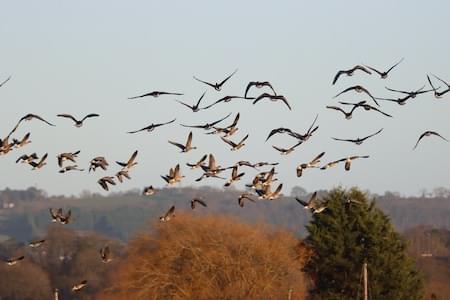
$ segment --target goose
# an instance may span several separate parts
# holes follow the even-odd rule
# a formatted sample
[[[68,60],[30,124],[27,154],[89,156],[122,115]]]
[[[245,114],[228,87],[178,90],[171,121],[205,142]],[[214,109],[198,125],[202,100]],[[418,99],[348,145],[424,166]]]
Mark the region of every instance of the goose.
[[[211,108],[213,106],[222,102],[227,103],[231,101],[232,100],[237,99],[241,99],[252,100],[256,98],[248,98],[240,96],[226,96],[224,97],[223,97],[214,102],[213,103],[202,108],[203,109],[205,110]]]
[[[104,170],[106,170],[109,165],[109,164],[103,156],[99,156],[94,158],[90,161],[89,173],[91,170],[95,171],[99,167]]]
[[[295,197],[296,201],[302,205],[303,205],[304,209],[314,209],[315,205],[315,203],[317,196],[317,191],[313,193],[310,198],[307,202],[297,197]]]
[[[244,172],[238,174],[238,166],[234,166],[232,169],[232,171],[231,178],[223,185],[226,187],[231,186],[232,183],[237,181],[241,179],[245,174]]]
[[[39,240],[33,241],[28,244],[30,246],[28,247],[35,248],[40,247],[46,240],[44,239]]]
[[[83,123],[86,119],[95,117],[99,117],[101,115],[94,113],[92,113],[85,116],[80,120],[77,119],[73,116],[69,114],[65,114],[66,113],[62,114],[58,114],[57,116],[59,117],[68,118],[74,121],[75,124],[73,125],[78,128],[79,128],[83,126]]]
[[[427,90],[423,90],[425,87],[425,85],[420,88],[420,89],[413,91],[408,91],[398,90],[387,87],[384,87],[388,90],[394,92],[405,94],[409,96],[411,98],[416,98],[416,96],[422,94],[433,91],[433,89]]]
[[[238,123],[240,117],[240,113],[237,113],[237,114],[232,124],[226,127],[222,128],[214,126],[212,127],[214,130],[210,132],[204,133],[207,134],[223,134],[223,137],[227,137],[231,136],[238,131],[237,123]]]
[[[169,140],[168,142],[173,145],[181,149],[181,153],[186,153],[190,151],[191,150],[197,149],[197,147],[193,146],[192,145],[193,134],[192,131],[191,131],[188,136],[186,143],[184,145],[179,143],[174,142]]]
[[[340,160],[336,160],[328,163],[320,168],[322,170],[324,170],[334,167],[341,162],[345,161],[347,159],[338,159]]]
[[[337,140],[335,141],[340,141],[351,142],[357,145],[361,145],[364,141],[376,135],[377,135],[382,132],[383,128],[381,128],[381,129],[374,133],[362,138],[350,139],[341,139],[332,137],[332,139]]]
[[[354,85],[356,86],[352,86],[346,89],[345,89],[333,97],[334,98],[335,98],[345,93],[353,90],[358,93],[364,93],[368,95],[375,103],[378,107],[379,106],[378,102],[376,100],[372,95],[367,89],[360,85]]]
[[[264,186],[262,190],[256,189],[256,191],[258,194],[260,199],[264,199],[271,200],[277,199],[280,196],[283,185],[284,184],[279,184],[275,191],[272,192],[271,190],[271,186],[269,185]]]
[[[20,162],[23,163],[27,163],[29,164],[30,162],[38,159],[38,157],[36,153],[31,153],[33,154],[27,155],[25,154],[19,157],[16,161],[16,163]]]
[[[186,165],[190,167],[192,169],[200,168],[200,167],[205,164],[204,163],[208,157],[208,156],[206,153],[200,160],[195,163],[186,163]]]
[[[247,200],[252,202],[256,202],[255,201],[252,197],[251,199],[252,194],[246,193],[244,193],[240,195],[238,199],[238,203],[240,207],[244,207],[244,201]]]
[[[380,71],[372,67],[365,65],[365,67],[375,72],[380,75],[381,79],[385,79],[389,76],[388,75],[392,70],[393,69],[402,62],[404,58],[401,59],[401,60],[396,63],[388,69],[386,70],[388,71]]]
[[[76,165],[71,165],[67,166],[59,170],[59,173],[65,173],[71,171],[78,171],[83,172],[84,170],[85,169],[81,169]]]
[[[439,132],[433,131],[425,131],[425,132],[421,134],[416,143],[413,149],[414,150],[415,150],[419,143],[424,137],[428,137],[433,135],[436,136],[437,136],[446,141],[449,142],[449,140],[448,140],[438,133]]]
[[[250,81],[247,86],[245,91],[244,98],[247,98],[248,91],[249,91],[251,87],[255,87],[259,89],[265,87],[267,87],[271,89],[274,95],[276,95],[276,93],[273,87],[270,82],[266,81]]]
[[[219,165],[216,165],[216,161],[214,156],[213,154],[209,154],[208,160],[208,165],[202,165],[200,166],[204,172],[202,176],[196,179],[197,182],[201,181],[203,178],[207,177],[213,177],[222,179],[226,179],[219,176],[217,175],[228,168],[223,168]]]
[[[221,91],[223,85],[239,70],[237,68],[234,72],[219,83],[212,83],[201,80],[194,76],[192,77],[196,80],[209,86],[213,88],[217,91]]]
[[[173,95],[180,96],[184,94],[180,93],[164,92],[162,91],[154,91],[140,95],[127,98],[131,100],[141,98],[150,96],[156,98],[162,95]]]
[[[345,119],[350,120],[352,117],[353,112],[354,112],[357,107],[358,106],[354,106],[349,112],[344,111],[342,108],[335,106],[326,106],[327,109],[331,109],[342,112],[344,114],[345,118]]]
[[[165,180],[168,185],[172,185],[177,183],[181,181],[181,179],[185,177],[180,174],[180,165],[178,164],[174,167],[176,168],[170,168],[169,173],[168,175],[161,176],[161,178]]]
[[[249,136],[248,134],[238,143],[236,143],[223,137],[221,137],[222,141],[223,141],[229,145],[231,146],[231,151],[235,151],[240,149],[245,145],[244,141],[245,142]]]
[[[124,162],[116,161],[117,164],[123,168],[121,169],[127,171],[129,170],[133,167],[138,164],[135,160],[138,154],[138,150],[137,150],[133,152],[131,156],[127,162]]]
[[[9,134],[8,137],[14,132],[15,132],[23,120],[24,121],[29,121],[33,119],[36,119],[41,121],[49,125],[50,126],[55,126],[55,125],[47,121],[41,117],[35,114],[34,114],[28,113],[30,114],[27,114],[21,118],[13,129]]]
[[[190,201],[191,208],[193,211],[196,207],[196,203],[197,203],[203,206],[203,207],[207,207],[207,205],[203,200],[198,198],[195,198]]]
[[[15,148],[20,148],[32,142],[29,139],[31,134],[29,131],[20,141],[16,139],[13,139],[13,143]]]
[[[215,125],[228,118],[231,114],[230,112],[228,115],[218,120],[211,123],[207,123],[202,125],[188,125],[180,124],[181,126],[186,127],[193,128],[197,128],[201,129],[208,130],[212,129]]]
[[[11,77],[10,75],[7,79],[0,83],[0,88],[5,84],[11,79]]]
[[[304,169],[311,168],[316,168],[316,166],[319,162],[320,164],[320,160],[325,154],[325,152],[322,152],[314,158],[314,159],[307,163],[300,164],[296,169],[296,171],[297,177],[301,177]]]
[[[351,162],[356,159],[367,158],[369,158],[369,155],[364,155],[366,156],[351,156],[341,160],[341,161],[345,161],[345,169],[346,171],[350,171],[351,166]]]
[[[100,248],[99,253],[100,253],[100,257],[103,263],[107,263],[111,261],[112,260],[111,253],[109,246],[105,246],[104,248]]]
[[[279,127],[279,128],[272,129],[267,137],[265,141],[267,142],[273,135],[278,134],[288,133],[292,133],[292,130],[288,128],[283,127]]]
[[[205,91],[194,105],[190,105],[181,101],[177,100],[176,101],[181,104],[187,107],[193,111],[191,112],[198,112],[200,109],[199,105],[203,98],[206,93],[206,91]]]
[[[293,131],[291,132],[287,132],[288,134],[289,135],[299,140],[300,141],[306,142],[311,136],[312,138],[313,133],[318,130],[319,126],[314,126],[318,118],[318,113],[315,118],[305,134],[300,134]]]
[[[20,256],[19,257],[6,259],[5,261],[8,266],[12,266],[17,264],[26,257],[22,256],[24,255]]]
[[[44,162],[46,161],[48,154],[49,153],[45,153],[42,157],[39,162],[31,161],[28,164],[32,166],[33,167],[32,170],[40,169],[48,163]]]
[[[281,100],[289,109],[290,110],[292,110],[290,105],[286,97],[282,95],[273,95],[266,93],[264,93],[259,96],[253,101],[253,104],[255,104],[261,100],[267,98],[271,100],[272,101],[277,101]]]
[[[407,100],[412,99],[412,96],[410,95],[406,95],[405,97],[401,98],[375,98],[378,100],[386,101],[395,102],[400,105],[402,106],[405,105]]]
[[[67,213],[64,215],[60,214],[59,217],[59,222],[64,225],[68,224],[70,221],[72,217],[71,214],[71,210],[69,209]]]
[[[159,217],[159,220],[162,222],[167,222],[171,219],[175,217],[175,206],[171,206],[167,212],[163,215]]]
[[[341,70],[337,72],[333,79],[332,85],[336,85],[335,84],[340,77],[340,76],[344,74],[348,76],[353,76],[354,72],[357,70],[363,71],[364,72],[368,74],[371,74],[371,72],[361,65],[357,65],[352,68],[347,70]]]
[[[63,166],[64,161],[68,160],[74,163],[76,163],[75,159],[78,155],[80,152],[80,150],[79,150],[75,152],[62,153],[57,156],[58,164],[58,165],[61,169]]]
[[[322,212],[329,207],[326,205],[321,205],[323,206],[315,207],[313,209],[313,214],[317,214]]]
[[[300,142],[299,142],[293,146],[289,148],[280,148],[276,146],[272,146],[275,150],[279,151],[281,155],[287,155],[294,151],[296,147],[297,147],[303,143],[301,140]]]
[[[149,186],[144,188],[143,193],[143,195],[148,196],[154,195],[156,191],[152,185]]]
[[[118,171],[115,175],[120,183],[122,183],[124,177],[130,180],[132,178],[129,176],[129,172],[130,171],[122,169],[124,170],[122,170]]]
[[[115,180],[114,182],[114,177],[110,176],[105,176],[101,178],[96,182],[106,191],[109,191],[109,187],[108,184],[115,185],[116,185]]]
[[[373,110],[378,112],[388,117],[392,117],[393,116],[382,111],[377,108],[366,103],[366,101],[361,101],[357,103],[341,102],[339,102],[339,104],[344,105],[351,105],[355,107],[360,107],[367,111]],[[378,100],[383,100],[380,98],[375,98]]]
[[[145,127],[138,130],[132,131],[127,132],[127,133],[132,134],[137,133],[143,131],[151,132],[154,131],[155,128],[175,122],[176,118],[175,118],[172,120],[167,122],[154,124],[153,123]]]
[[[439,89],[439,87],[437,88],[434,87],[428,75],[427,74],[428,82],[429,82],[431,86],[433,91],[434,91],[435,98],[443,98],[441,97],[449,92],[450,92],[450,86],[447,82],[440,78],[435,75],[433,75],[434,77],[443,83],[447,86],[447,89],[442,92],[438,92],[437,89]]]
[[[71,290],[74,292],[77,292],[84,288],[86,285],[87,287],[87,280],[85,280],[81,281],[81,282],[74,285],[73,285]]]
[[[60,220],[61,215],[62,217],[62,208],[57,209],[57,210],[53,208],[49,208],[49,210],[52,220],[52,222],[59,222]]]

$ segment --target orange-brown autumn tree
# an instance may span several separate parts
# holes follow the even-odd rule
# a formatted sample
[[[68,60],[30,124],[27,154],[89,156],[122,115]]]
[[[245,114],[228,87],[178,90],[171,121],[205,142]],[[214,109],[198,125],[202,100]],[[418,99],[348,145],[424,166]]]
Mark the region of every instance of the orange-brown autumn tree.
[[[111,286],[100,295],[98,299],[262,299],[304,299],[306,290],[304,276],[301,270],[304,263],[304,253],[299,241],[292,233],[274,229],[264,225],[249,225],[232,218],[220,216],[195,217],[185,214],[180,214],[166,223],[154,223],[152,233],[142,233],[130,242],[127,257],[113,274],[111,280]]]

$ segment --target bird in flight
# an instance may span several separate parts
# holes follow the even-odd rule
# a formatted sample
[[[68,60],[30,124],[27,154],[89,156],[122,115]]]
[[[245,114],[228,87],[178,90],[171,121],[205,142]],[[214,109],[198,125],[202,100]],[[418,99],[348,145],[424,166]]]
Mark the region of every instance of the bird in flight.
[[[202,108],[203,109],[208,109],[213,106],[217,104],[222,102],[227,103],[234,99],[243,99],[252,100],[255,98],[249,98],[238,96],[225,96],[211,104],[207,106]]]
[[[128,98],[128,99],[132,100],[133,99],[141,98],[150,96],[156,98],[162,95],[173,95],[180,96],[184,94],[180,93],[165,92],[159,91],[154,91],[152,92],[151,92],[136,96]]]
[[[305,201],[297,197],[295,197],[296,201],[301,204],[304,208],[305,209],[314,209],[315,205],[315,203],[317,196],[317,191],[313,193],[308,201]]]
[[[204,163],[206,160],[208,156],[206,153],[200,160],[195,163],[186,163],[186,165],[190,167],[192,169],[200,168],[200,167],[205,164]]]
[[[357,145],[361,145],[364,141],[376,135],[377,135],[382,132],[383,128],[374,133],[362,138],[350,139],[345,139],[335,138],[333,137],[331,138],[337,141],[340,141],[351,142]]]
[[[179,143],[174,142],[169,140],[168,142],[173,145],[181,149],[181,153],[186,153],[190,151],[191,150],[197,149],[197,147],[193,146],[192,145],[193,134],[192,131],[191,131],[188,136],[186,143],[184,145]]]
[[[75,123],[75,127],[79,128],[82,127],[84,121],[88,118],[98,117],[101,115],[94,113],[92,113],[87,115],[80,120],[77,119],[73,116],[69,114],[59,114],[56,116],[60,117],[72,119]]]
[[[115,174],[115,175],[120,183],[122,183],[125,177],[126,178],[130,180],[131,178],[129,175],[129,171],[124,169],[123,169],[119,171]]]
[[[304,169],[311,168],[316,168],[316,166],[319,162],[320,164],[320,160],[325,154],[325,152],[322,152],[309,162],[307,163],[300,164],[296,169],[296,171],[297,177],[301,177]]]
[[[229,80],[238,70],[237,68],[234,72],[219,83],[210,83],[199,79],[194,76],[193,77],[194,79],[207,85],[213,88],[217,91],[221,91],[223,84]]]
[[[149,186],[144,188],[143,193],[143,195],[148,196],[154,195],[156,191],[152,185]]]
[[[287,155],[294,151],[296,147],[302,144],[303,142],[301,141],[289,148],[280,148],[276,146],[272,146],[275,150],[279,151],[281,155]]]
[[[71,165],[67,166],[59,170],[59,173],[65,173],[71,171],[79,171],[81,172],[85,170],[83,169],[79,169],[77,165]]]
[[[449,142],[449,140],[448,140],[438,133],[434,131],[425,131],[425,132],[421,134],[416,143],[413,149],[414,150],[415,150],[419,143],[424,137],[428,137],[433,135],[436,136],[437,136],[446,141]]]
[[[4,260],[7,265],[11,266],[15,265],[26,257],[22,256],[18,256],[20,257],[12,258],[11,258]]]
[[[77,152],[69,153],[62,153],[57,156],[58,164],[58,165],[61,169],[63,166],[64,161],[68,160],[74,163],[76,163],[75,159],[78,155],[81,152],[79,151],[75,151]]]
[[[367,155],[363,156],[350,156],[341,160],[341,161],[345,161],[345,169],[346,171],[350,171],[352,161],[358,159],[365,158],[369,158],[369,156]]]
[[[352,117],[353,112],[355,111],[358,106],[355,105],[349,112],[344,111],[342,108],[335,106],[326,106],[326,108],[331,109],[342,112],[344,114],[345,118],[345,119],[350,120]]]
[[[87,280],[85,280],[81,281],[81,282],[74,285],[73,284],[72,290],[73,292],[77,292],[84,288],[86,285],[87,287]]]
[[[247,200],[252,202],[256,202],[255,201],[252,197],[251,199],[252,194],[248,193],[244,193],[240,195],[238,199],[238,203],[240,207],[244,207],[244,201]]]
[[[254,86],[255,87],[259,89],[265,87],[269,87],[272,91],[275,96],[276,94],[276,93],[273,87],[270,83],[271,82],[265,81],[250,81],[247,86],[245,91],[244,98],[248,99],[247,96],[248,92],[250,89],[250,88]]]
[[[14,138],[13,137],[13,141],[14,147],[19,148],[20,148],[32,142],[29,140],[31,133],[29,132],[21,139],[23,140],[18,140]]]
[[[272,101],[281,101],[286,104],[286,106],[290,109],[288,110],[292,110],[290,105],[286,97],[282,95],[273,95],[266,93],[264,93],[259,96],[253,101],[253,104],[255,104],[261,100],[267,98],[271,100]]]
[[[392,117],[392,115],[390,115],[382,111],[375,107],[368,104],[367,103],[366,101],[361,101],[357,103],[341,102],[339,102],[340,104],[345,105],[350,105],[363,108],[367,111],[373,110],[378,112],[388,117]],[[375,98],[378,100],[381,98]]]
[[[21,156],[16,160],[16,163],[20,162],[23,163],[27,163],[29,164],[30,162],[38,159],[38,157],[36,153],[29,154],[31,155],[24,154]]]
[[[175,118],[172,120],[167,122],[154,124],[149,125],[141,129],[133,131],[128,132],[126,133],[132,134],[143,131],[152,132],[155,128],[175,122],[176,119]]]
[[[405,97],[401,98],[375,98],[378,100],[386,101],[395,102],[400,105],[402,105],[402,106],[406,104],[407,100],[412,99],[411,95],[406,95]]]
[[[55,126],[54,124],[50,123],[41,117],[35,114],[31,114],[31,113],[26,115],[21,118],[13,129],[9,134],[8,137],[14,132],[15,132],[23,120],[24,121],[29,121],[33,119],[37,119],[51,126]]]
[[[364,93],[368,95],[377,105],[378,107],[379,105],[375,98],[367,89],[360,85],[356,85],[351,87],[350,87],[342,91],[333,97],[334,98],[335,98],[345,93],[353,90],[358,93]]]
[[[35,248],[40,247],[46,240],[44,239],[39,240],[33,241],[28,244],[30,246],[28,247]]]
[[[172,206],[165,214],[159,217],[159,220],[162,222],[167,222],[171,219],[175,217],[175,206]]]
[[[49,153],[45,153],[42,157],[39,162],[37,162],[33,161],[29,162],[29,166],[30,165],[33,167],[32,170],[39,169],[40,169],[48,163],[44,162],[46,161],[48,154]]]
[[[265,141],[267,142],[273,135],[278,134],[288,133],[292,133],[292,130],[288,128],[280,127],[281,128],[276,128],[271,130]]]
[[[334,85],[340,77],[340,76],[344,74],[348,76],[352,76],[356,70],[359,70],[364,72],[368,74],[371,74],[371,72],[361,65],[357,65],[352,68],[347,70],[342,70],[338,71],[333,80],[332,84]]]
[[[422,94],[433,91],[433,89],[427,90],[423,90],[425,87],[425,85],[420,88],[420,89],[413,91],[408,91],[398,90],[387,87],[384,87],[388,90],[394,92],[405,94],[411,98],[416,98],[416,96]]]
[[[197,203],[203,206],[203,207],[207,207],[207,205],[203,200],[198,198],[195,198],[190,201],[191,208],[193,211],[196,207],[196,203]]]
[[[190,105],[184,102],[177,100],[176,101],[181,104],[191,109],[193,113],[194,112],[198,112],[200,109],[200,107],[199,106],[203,98],[206,93],[206,91],[205,91],[194,105]]]
[[[450,86],[447,82],[440,78],[435,75],[433,75],[434,77],[443,83],[447,86],[447,89],[442,92],[440,92],[438,91],[439,87],[437,88],[435,88],[431,81],[429,76],[427,75],[428,82],[429,82],[434,92],[435,98],[439,99],[440,98],[447,93],[450,92]]]
[[[245,144],[244,142],[246,141],[249,136],[248,134],[238,143],[236,143],[223,137],[220,138],[226,143],[232,147],[232,148],[229,150],[234,151],[241,149]]]
[[[107,263],[111,261],[112,260],[111,253],[109,246],[106,246],[102,248],[101,247],[99,251],[100,257],[103,263]]]
[[[101,178],[96,182],[106,191],[109,191],[109,187],[108,184],[115,185],[116,185],[115,180],[114,182],[114,177],[110,176],[105,176]]]
[[[317,114],[314,120],[309,128],[305,134],[301,134],[291,131],[293,132],[288,132],[288,136],[289,135],[299,140],[300,141],[305,142],[311,137],[314,132],[318,130],[319,126],[316,126],[314,127],[316,120],[317,122],[318,116]]]
[[[389,76],[388,75],[392,70],[393,69],[402,62],[404,58],[402,58],[402,59],[389,68],[387,71],[380,71],[372,67],[366,65],[364,66],[371,70],[375,72],[380,75],[381,79],[385,79]]]
[[[207,123],[203,125],[189,125],[179,124],[184,127],[194,128],[198,128],[206,130],[210,130],[212,128],[217,124],[226,119],[232,114],[230,112],[228,115],[218,120],[211,123]]]
[[[169,174],[160,177],[163,179],[170,185],[177,184],[175,183],[182,181],[180,180],[186,176],[182,176],[180,172],[180,165],[178,164],[174,167],[176,168],[170,168],[169,170]]]
[[[135,160],[137,156],[138,152],[138,150],[137,150],[133,152],[133,153],[127,162],[124,162],[116,161],[117,164],[122,167],[122,170],[126,170],[127,171],[131,169],[134,166],[138,164]]]
[[[109,164],[103,156],[99,156],[94,158],[90,161],[89,173],[91,170],[95,171],[99,167],[104,170],[106,170],[109,165]]]
[[[241,179],[245,174],[244,172],[240,173],[238,173],[238,167],[236,164],[234,167],[233,165],[232,171],[231,178],[227,180],[227,182],[223,185],[226,187],[231,186],[232,183],[237,181]]]

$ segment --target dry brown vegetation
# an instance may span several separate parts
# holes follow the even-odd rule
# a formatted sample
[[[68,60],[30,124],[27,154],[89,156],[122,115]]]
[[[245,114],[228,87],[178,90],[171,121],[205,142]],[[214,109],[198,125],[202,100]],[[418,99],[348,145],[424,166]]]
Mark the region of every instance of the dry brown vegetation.
[[[169,222],[153,224],[154,230],[150,233],[141,233],[129,243],[128,257],[121,262],[118,269],[111,278],[111,286],[100,295],[98,299],[267,299],[304,299],[306,290],[304,275],[301,271],[306,254],[298,239],[289,232],[276,230],[263,225],[250,225],[239,222],[235,219],[221,216],[193,217],[192,215],[183,214],[177,216]]]

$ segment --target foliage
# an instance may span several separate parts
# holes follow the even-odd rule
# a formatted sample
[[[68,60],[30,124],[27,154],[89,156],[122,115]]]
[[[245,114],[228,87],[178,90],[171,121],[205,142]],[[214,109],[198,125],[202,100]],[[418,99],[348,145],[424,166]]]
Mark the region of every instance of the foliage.
[[[380,209],[376,208],[374,201],[370,202],[367,196],[357,189],[347,191],[339,188],[333,190],[323,199],[327,204],[328,208],[322,214],[315,214],[311,222],[307,227],[309,233],[306,242],[315,253],[304,269],[314,278],[315,284],[312,295],[320,299],[357,299],[362,296],[362,284],[361,277],[363,263],[368,262],[369,293],[371,299],[386,299],[407,300],[422,299],[422,285],[421,278],[415,270],[412,262],[408,257],[406,251],[406,244],[394,230],[389,219]]]

